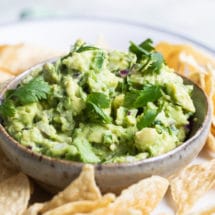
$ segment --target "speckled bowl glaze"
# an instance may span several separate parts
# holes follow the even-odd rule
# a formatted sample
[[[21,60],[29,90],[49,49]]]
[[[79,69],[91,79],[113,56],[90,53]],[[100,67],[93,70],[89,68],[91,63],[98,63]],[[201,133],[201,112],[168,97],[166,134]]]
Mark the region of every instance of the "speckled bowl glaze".
[[[186,78],[183,78],[185,83],[194,85],[194,88],[192,97],[196,110],[195,116],[198,120],[193,123],[189,138],[182,144],[173,150],[160,156],[139,161],[130,163],[114,164],[99,164],[95,165],[95,175],[97,183],[103,192],[112,192],[119,193],[124,188],[132,184],[145,177],[153,175],[169,176],[185,166],[190,162],[198,155],[205,143],[209,131],[211,120],[211,110],[204,92],[196,85]],[[55,192],[65,187],[74,179],[78,176],[84,163],[57,159],[37,154],[26,148],[20,144],[10,136],[2,125],[0,125],[0,144],[2,149],[10,160],[22,171],[31,177],[48,190],[52,192]],[[6,86],[4,88],[0,94],[0,99],[2,99],[7,89],[15,88],[20,81],[34,69],[39,67],[43,64],[40,64],[26,71],[16,78]]]

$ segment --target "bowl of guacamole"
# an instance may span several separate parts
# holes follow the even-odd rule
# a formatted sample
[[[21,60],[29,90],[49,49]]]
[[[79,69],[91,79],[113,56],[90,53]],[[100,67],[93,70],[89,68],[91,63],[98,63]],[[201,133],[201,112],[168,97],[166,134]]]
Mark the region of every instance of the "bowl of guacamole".
[[[128,51],[108,50],[88,44],[81,40],[77,40],[68,54],[60,58],[49,61],[30,69],[9,84],[3,91],[1,97],[0,114],[4,131],[1,135],[3,142],[8,138],[21,148],[39,159],[46,159],[51,162],[57,161],[79,165],[85,163],[95,164],[98,170],[106,171],[103,167],[131,166],[136,163],[139,167],[142,161],[146,163],[168,155],[173,157],[173,152],[179,150],[188,141],[196,135],[196,131],[202,127],[208,113],[208,107],[207,100],[203,92],[191,82],[180,76],[167,66],[161,54],[154,49],[152,40],[148,39],[139,44],[130,41]],[[206,139],[206,130],[201,143]],[[191,154],[197,154],[197,148]],[[2,144],[3,151],[6,146]],[[197,109],[201,107],[201,113]],[[201,147],[197,147],[199,152]],[[11,157],[13,153],[9,152]],[[188,148],[192,146],[188,144]]]

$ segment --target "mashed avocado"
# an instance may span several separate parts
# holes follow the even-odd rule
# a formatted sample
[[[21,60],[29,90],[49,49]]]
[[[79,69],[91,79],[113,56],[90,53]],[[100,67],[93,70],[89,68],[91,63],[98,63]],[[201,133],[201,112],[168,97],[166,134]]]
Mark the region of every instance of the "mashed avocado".
[[[4,125],[9,133],[23,145],[35,152],[49,156],[63,159],[93,163],[126,162],[130,162],[160,155],[173,149],[182,143],[187,137],[189,130],[189,119],[195,113],[195,108],[191,99],[192,86],[183,84],[182,78],[166,65],[161,55],[155,51],[152,45],[152,41],[149,39],[138,45],[131,42],[128,52],[116,51],[109,51],[93,46],[89,46],[79,39],[74,45],[69,54],[52,63],[48,63],[28,75],[16,89],[8,91],[3,102],[0,107],[0,111]]]

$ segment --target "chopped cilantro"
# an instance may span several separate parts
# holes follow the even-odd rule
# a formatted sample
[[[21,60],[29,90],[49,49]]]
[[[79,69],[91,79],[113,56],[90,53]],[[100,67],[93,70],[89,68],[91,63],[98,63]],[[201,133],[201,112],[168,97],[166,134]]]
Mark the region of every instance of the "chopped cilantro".
[[[92,92],[94,93],[89,94],[87,98],[87,109],[88,117],[90,120],[91,121],[98,122],[100,121],[105,123],[109,123],[111,122],[111,118],[106,114],[104,112],[102,109],[104,108],[108,108],[110,105],[110,101],[106,95],[102,93],[96,92]]]
[[[155,86],[153,85],[151,86],[147,86],[142,90],[137,90],[129,92],[125,94],[124,106],[130,108],[139,108],[144,106],[149,102],[153,102],[157,100],[162,96],[161,91],[159,86]]]
[[[138,119],[137,124],[137,128],[140,130],[145,127],[150,127],[152,123],[153,123],[155,119],[158,114],[157,110],[153,109],[147,109],[142,116]]]
[[[10,116],[10,117],[14,115],[15,111],[14,101],[23,105],[35,102],[38,102],[39,100],[47,98],[47,95],[50,91],[50,87],[47,82],[44,81],[43,77],[39,76],[38,77],[33,79],[27,83],[20,86],[14,90],[10,90],[10,92],[3,101],[1,105],[0,106],[0,114],[4,117]]]
[[[155,51],[155,50],[152,44],[152,40],[150,39],[148,39],[138,45],[133,42],[130,42],[130,44],[129,51],[135,54],[136,54],[138,63],[142,64],[139,70],[139,71],[143,72],[154,73],[159,73],[161,67],[164,62],[164,60],[161,54]]]

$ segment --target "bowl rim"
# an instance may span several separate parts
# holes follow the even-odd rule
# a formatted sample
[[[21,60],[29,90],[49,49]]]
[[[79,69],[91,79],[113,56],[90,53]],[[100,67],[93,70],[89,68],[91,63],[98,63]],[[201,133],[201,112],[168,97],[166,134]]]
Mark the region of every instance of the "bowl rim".
[[[208,98],[204,91],[198,85],[188,78],[182,75],[176,74],[184,78],[182,79],[192,83],[192,85],[200,91],[205,98],[206,104],[206,113],[203,122],[201,123],[201,127],[197,130],[193,136],[189,138],[184,142],[175,148],[163,154],[153,157],[131,162],[113,163],[98,163],[92,164],[96,169],[107,168],[113,168],[137,166],[141,164],[147,164],[160,161],[165,160],[165,158],[171,157],[175,154],[188,146],[192,141],[196,140],[203,131],[205,127],[211,123],[212,113],[211,106]],[[66,160],[49,156],[35,152],[28,148],[24,146],[12,137],[7,131],[0,121],[0,133],[12,143],[17,149],[22,151],[22,152],[32,156],[35,160],[42,160],[48,163],[52,164],[53,162],[57,162],[63,165],[74,165],[80,168],[87,163],[76,161],[70,160]],[[9,89],[15,88],[12,86],[19,83],[28,75],[36,69],[40,68],[46,63],[53,63],[57,61],[61,57],[55,57],[35,65],[35,66],[31,67],[13,79],[2,88],[0,92],[0,103],[2,102],[5,92]]]

